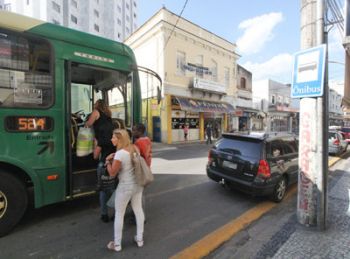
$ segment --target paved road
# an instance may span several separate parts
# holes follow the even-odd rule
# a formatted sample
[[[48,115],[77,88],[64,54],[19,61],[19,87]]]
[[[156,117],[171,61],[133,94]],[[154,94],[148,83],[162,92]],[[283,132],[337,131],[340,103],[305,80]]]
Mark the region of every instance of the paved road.
[[[192,244],[204,236],[238,216],[248,209],[255,206],[260,201],[242,194],[226,190],[208,179],[205,173],[205,166],[208,148],[204,143],[190,146],[178,146],[174,149],[158,151],[154,153],[153,168],[155,174],[155,182],[146,191],[146,211],[147,223],[145,227],[145,246],[141,250],[133,244],[132,239],[135,232],[135,226],[126,221],[124,228],[123,247],[123,252],[117,255],[121,258],[167,258]],[[108,241],[112,239],[113,233],[113,223],[104,224],[99,219],[99,214],[97,197],[91,197],[51,206],[29,212],[15,230],[9,235],[0,240],[0,258],[111,258],[117,256],[112,252],[108,251],[105,247]]]
[[[145,191],[147,223],[145,227],[145,246],[141,250],[133,244],[132,239],[135,232],[135,226],[129,223],[130,210],[128,213],[124,228],[123,250],[117,257],[124,258],[167,258],[189,246],[206,235],[259,204],[263,199],[254,198],[237,192],[226,190],[208,179],[205,173],[205,164],[207,160],[208,148],[205,144],[196,144],[188,146],[178,145],[173,147],[154,150],[153,169],[155,176],[155,182]],[[91,197],[51,206],[28,212],[19,226],[9,235],[0,239],[0,258],[113,258],[117,255],[104,248],[108,241],[112,239],[113,233],[113,223],[104,224],[100,221],[97,197]]]

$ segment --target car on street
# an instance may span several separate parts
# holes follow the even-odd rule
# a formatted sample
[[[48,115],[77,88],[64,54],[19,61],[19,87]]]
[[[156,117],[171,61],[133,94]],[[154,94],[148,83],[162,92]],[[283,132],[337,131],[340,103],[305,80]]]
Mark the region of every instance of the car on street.
[[[345,140],[345,141],[349,143],[350,141],[350,127],[342,127],[341,130],[340,130]]]
[[[344,152],[346,152],[348,144],[348,143],[344,138],[340,131],[330,130],[329,129],[328,138],[328,153],[331,154],[338,155]]]
[[[294,134],[284,133],[251,133],[245,134],[225,133],[215,144],[210,150],[208,155],[207,172],[208,177],[217,182],[227,185],[232,188],[240,190],[257,196],[266,195],[270,196],[274,202],[281,202],[286,194],[287,186],[297,181],[298,175],[298,139]]]

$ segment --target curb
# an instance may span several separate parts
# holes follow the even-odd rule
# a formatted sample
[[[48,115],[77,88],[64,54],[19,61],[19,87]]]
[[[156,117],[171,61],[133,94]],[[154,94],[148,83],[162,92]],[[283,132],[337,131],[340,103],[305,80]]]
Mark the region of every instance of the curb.
[[[209,255],[211,253],[224,243],[230,239],[242,230],[246,228],[261,217],[268,212],[273,208],[279,204],[267,201],[262,203],[261,203],[251,209],[247,211],[237,218],[222,226],[215,230],[185,249],[170,257],[170,259],[193,259],[202,258]],[[297,184],[294,184],[290,189],[286,195],[285,199],[291,198],[297,191]],[[328,162],[328,167],[332,166],[340,160],[346,153],[346,152],[340,157],[332,157]]]

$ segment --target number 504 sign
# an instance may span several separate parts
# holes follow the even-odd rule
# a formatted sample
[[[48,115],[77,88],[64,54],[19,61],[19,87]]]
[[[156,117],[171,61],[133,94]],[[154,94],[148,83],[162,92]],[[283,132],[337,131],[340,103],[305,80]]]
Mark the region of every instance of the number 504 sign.
[[[324,86],[325,56],[326,58],[326,45],[324,44],[319,46],[305,50],[299,52],[294,55],[294,59],[293,74],[291,92],[291,98],[316,97],[323,96]]]

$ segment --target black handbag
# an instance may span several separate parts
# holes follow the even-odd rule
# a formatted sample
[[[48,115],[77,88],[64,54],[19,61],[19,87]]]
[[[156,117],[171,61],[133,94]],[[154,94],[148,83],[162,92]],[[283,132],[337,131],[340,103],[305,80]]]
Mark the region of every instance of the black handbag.
[[[99,170],[101,170],[101,172],[98,181],[98,189],[103,191],[106,190],[115,190],[118,183],[118,178],[115,176],[110,176],[108,172],[106,167],[105,166]]]

